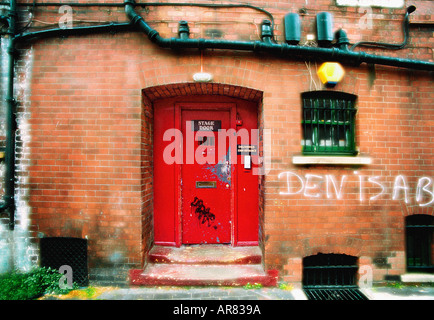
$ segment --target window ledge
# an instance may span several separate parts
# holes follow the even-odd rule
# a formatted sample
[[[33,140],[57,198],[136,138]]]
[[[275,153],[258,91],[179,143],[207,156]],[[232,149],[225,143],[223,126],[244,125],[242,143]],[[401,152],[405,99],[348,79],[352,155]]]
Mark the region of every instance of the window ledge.
[[[293,156],[292,160],[293,164],[299,165],[312,164],[320,164],[341,165],[367,165],[372,164],[372,158],[368,156],[357,156],[353,157],[349,156],[310,156],[296,155],[298,156]]]
[[[401,275],[401,281],[405,283],[434,283],[434,274],[416,273],[407,274],[409,273]]]

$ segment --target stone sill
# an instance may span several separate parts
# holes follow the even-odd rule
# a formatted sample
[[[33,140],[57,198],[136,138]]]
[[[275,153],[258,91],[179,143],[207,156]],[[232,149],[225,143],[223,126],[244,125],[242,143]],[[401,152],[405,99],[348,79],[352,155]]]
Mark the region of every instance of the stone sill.
[[[357,156],[353,157],[349,156],[310,156],[296,155],[298,156],[293,156],[292,160],[293,164],[298,165],[320,165],[324,164],[329,165],[367,165],[372,164],[372,158],[367,156]]]
[[[404,283],[434,283],[434,274],[416,273],[409,273],[401,275],[401,281]]]

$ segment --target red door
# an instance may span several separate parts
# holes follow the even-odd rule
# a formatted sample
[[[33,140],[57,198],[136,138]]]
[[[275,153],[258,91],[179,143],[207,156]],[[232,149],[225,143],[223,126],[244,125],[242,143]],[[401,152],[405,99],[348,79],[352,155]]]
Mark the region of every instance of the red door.
[[[182,244],[229,243],[234,246],[247,246],[258,245],[259,225],[259,180],[255,170],[259,167],[259,135],[253,132],[258,128],[257,106],[253,103],[244,100],[215,96],[189,96],[157,100],[154,105],[154,146],[153,155],[154,159],[153,184],[145,186],[154,188],[153,199],[154,244],[168,246],[181,246]],[[223,135],[218,136],[219,130],[230,129],[226,134],[226,147],[219,152],[219,143]],[[243,162],[247,157],[251,154],[251,166],[246,166]],[[236,134],[237,142],[229,141]],[[227,164],[229,152],[232,157]]]
[[[221,143],[219,149],[219,140],[226,139],[225,134],[219,137],[219,133],[230,128],[231,119],[229,110],[181,110],[181,118],[184,150],[183,155],[184,159],[181,169],[181,194],[182,244],[222,244],[231,242],[232,192],[233,184],[232,178],[234,174],[230,158],[230,144],[226,143],[224,148]]]

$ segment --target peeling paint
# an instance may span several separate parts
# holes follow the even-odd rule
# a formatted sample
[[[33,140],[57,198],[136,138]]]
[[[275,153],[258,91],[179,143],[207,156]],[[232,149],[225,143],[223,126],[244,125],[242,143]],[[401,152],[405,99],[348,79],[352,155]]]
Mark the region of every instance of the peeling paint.
[[[223,155],[222,159],[216,164],[214,165],[206,165],[205,168],[207,170],[214,174],[221,182],[229,184],[230,187],[231,185],[231,169],[232,171],[231,165],[229,160],[230,158],[230,146],[227,153],[224,157]]]

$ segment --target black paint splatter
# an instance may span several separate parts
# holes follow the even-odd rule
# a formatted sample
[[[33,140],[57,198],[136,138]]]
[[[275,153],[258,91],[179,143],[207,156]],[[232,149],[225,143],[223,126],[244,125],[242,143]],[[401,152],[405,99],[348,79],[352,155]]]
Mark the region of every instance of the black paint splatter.
[[[215,216],[214,214],[210,212],[210,208],[206,208],[203,203],[203,200],[202,200],[197,197],[195,197],[193,202],[191,203],[191,207],[196,207],[195,212],[197,214],[199,221],[203,224],[207,223],[207,226],[210,227],[214,224]],[[213,228],[217,230],[217,226],[214,225]]]

